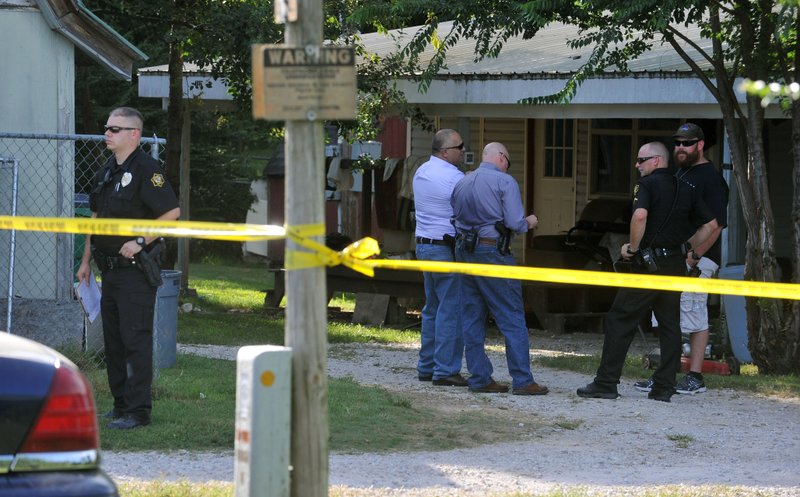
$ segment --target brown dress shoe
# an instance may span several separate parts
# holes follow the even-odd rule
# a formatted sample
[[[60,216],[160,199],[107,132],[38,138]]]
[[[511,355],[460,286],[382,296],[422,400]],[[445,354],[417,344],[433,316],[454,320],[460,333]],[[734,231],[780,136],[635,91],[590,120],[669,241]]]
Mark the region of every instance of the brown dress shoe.
[[[467,380],[459,374],[455,374],[444,378],[436,379],[432,379],[432,384],[438,386],[450,386],[465,387],[468,385]]]
[[[475,388],[471,387],[468,389],[473,392],[486,393],[505,393],[509,391],[509,387],[506,385],[497,383],[493,379],[490,383],[483,387],[479,387]]]
[[[524,387],[512,390],[513,395],[544,395],[548,393],[549,389],[545,386],[541,386],[534,382]]]

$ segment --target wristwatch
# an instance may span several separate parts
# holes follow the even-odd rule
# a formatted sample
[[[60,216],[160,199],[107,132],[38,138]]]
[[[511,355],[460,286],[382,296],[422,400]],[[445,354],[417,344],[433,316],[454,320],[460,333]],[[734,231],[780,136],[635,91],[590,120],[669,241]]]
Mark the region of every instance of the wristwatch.
[[[146,248],[146,243],[145,238],[140,236],[136,238],[136,242],[142,249]]]
[[[702,256],[696,253],[696,251],[692,250],[691,253],[692,254],[691,256],[693,260],[697,261],[701,260]]]

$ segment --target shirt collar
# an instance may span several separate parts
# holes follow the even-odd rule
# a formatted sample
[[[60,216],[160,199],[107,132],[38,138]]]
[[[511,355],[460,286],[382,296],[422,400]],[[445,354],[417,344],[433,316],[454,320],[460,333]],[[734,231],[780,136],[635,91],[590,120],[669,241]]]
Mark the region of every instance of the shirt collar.
[[[481,162],[479,166],[479,168],[483,168],[492,169],[499,172],[502,172],[497,165],[494,164],[489,162]]]
[[[430,162],[437,165],[446,166],[452,167],[457,169],[457,166],[454,165],[445,160],[434,155],[431,155],[430,158],[429,162]]]

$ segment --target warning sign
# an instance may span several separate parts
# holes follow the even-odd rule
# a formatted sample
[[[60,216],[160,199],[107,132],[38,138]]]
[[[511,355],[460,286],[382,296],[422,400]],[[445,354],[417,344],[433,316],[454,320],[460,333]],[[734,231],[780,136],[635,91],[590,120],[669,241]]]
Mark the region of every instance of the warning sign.
[[[355,53],[353,47],[290,47],[283,45],[252,45],[253,87],[253,118],[269,120],[317,120],[356,119],[356,78]]]

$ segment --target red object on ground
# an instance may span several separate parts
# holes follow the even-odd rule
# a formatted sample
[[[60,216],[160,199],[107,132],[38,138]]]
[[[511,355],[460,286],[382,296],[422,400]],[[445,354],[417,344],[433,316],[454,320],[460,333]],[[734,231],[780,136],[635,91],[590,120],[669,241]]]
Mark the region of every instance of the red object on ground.
[[[730,375],[732,374],[728,364],[724,362],[709,360],[703,360],[702,373],[707,374]],[[690,358],[683,356],[681,359],[681,373],[688,373],[690,366]]]

